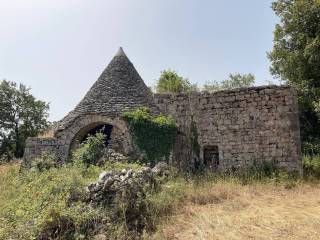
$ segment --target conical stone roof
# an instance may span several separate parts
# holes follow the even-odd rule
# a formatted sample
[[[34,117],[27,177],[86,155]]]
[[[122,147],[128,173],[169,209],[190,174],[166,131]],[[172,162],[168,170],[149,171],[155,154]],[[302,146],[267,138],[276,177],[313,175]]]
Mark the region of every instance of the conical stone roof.
[[[77,118],[83,115],[90,114],[99,114],[114,117],[120,116],[124,111],[133,110],[141,106],[149,107],[152,113],[158,113],[157,107],[155,105],[152,94],[126,55],[121,47],[120,48],[112,60],[82,100],[73,111],[72,111],[63,119],[58,123],[57,130],[63,130],[73,122]]]

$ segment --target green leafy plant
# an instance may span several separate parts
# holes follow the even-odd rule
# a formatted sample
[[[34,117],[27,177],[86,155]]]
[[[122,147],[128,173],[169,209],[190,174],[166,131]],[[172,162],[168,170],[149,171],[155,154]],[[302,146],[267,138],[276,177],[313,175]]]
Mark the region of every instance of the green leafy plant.
[[[198,141],[198,140],[199,135],[197,127],[196,122],[192,120],[191,125],[191,135],[190,139],[191,141],[192,149],[198,158],[200,155],[200,145]]]
[[[303,167],[304,177],[308,179],[314,178],[315,179],[320,179],[320,155],[316,156],[304,156],[303,159]]]
[[[66,165],[59,168],[50,168],[49,170],[37,171],[27,171],[19,172],[19,165],[8,166],[6,171],[0,173],[0,188],[1,192],[0,201],[0,239],[72,239],[74,232],[89,234],[90,229],[88,226],[90,222],[103,217],[103,213],[85,204],[80,200],[85,192],[85,186],[96,179],[97,175],[84,177],[81,173],[84,166],[76,165]],[[69,226],[71,231],[67,231]]]
[[[42,171],[47,170],[53,167],[57,167],[57,160],[55,155],[53,154],[47,153],[43,153],[41,157],[39,157],[32,159],[31,164],[31,169],[38,170],[38,171]]]
[[[175,122],[172,117],[167,117],[163,115],[156,116],[152,116],[148,108],[140,108],[136,110],[131,112],[126,112],[122,114],[123,119],[128,122],[133,138],[134,142],[140,150],[144,152],[149,162],[153,165],[159,160],[164,157],[168,159],[174,143],[177,131],[177,127]]]
[[[87,165],[92,165],[90,164],[96,165],[101,157],[102,157],[104,148],[105,148],[105,140],[106,136],[103,133],[99,132],[94,135],[88,137],[86,141],[82,144],[81,143],[80,147],[73,152],[73,161],[83,163]]]

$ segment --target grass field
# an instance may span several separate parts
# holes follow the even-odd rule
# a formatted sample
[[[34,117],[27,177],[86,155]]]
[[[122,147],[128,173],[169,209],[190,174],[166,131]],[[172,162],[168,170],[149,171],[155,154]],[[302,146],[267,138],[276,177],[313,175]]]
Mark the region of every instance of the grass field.
[[[161,191],[149,195],[146,201],[148,208],[141,214],[148,217],[145,228],[153,230],[144,233],[142,237],[125,231],[105,233],[112,239],[138,239],[137,237],[156,240],[165,239],[169,240],[180,239],[201,239],[205,240],[210,239],[259,239],[263,240],[284,239],[320,239],[320,185],[319,180],[292,179],[287,175],[280,175],[267,178],[256,179],[251,177],[202,175],[198,176],[179,175],[162,184]],[[68,205],[68,198],[74,191],[82,189],[87,183],[95,180],[102,169],[93,167],[85,171],[85,175],[81,174],[82,168],[69,166],[58,169],[53,169],[40,173],[32,173],[25,175],[19,175],[20,163],[0,165],[0,239],[32,239],[57,220],[52,219],[52,210],[60,216],[66,216],[70,218],[75,226],[82,230],[83,223],[91,222],[101,217],[103,212],[75,202],[72,208]],[[127,165],[109,165],[105,170],[113,168],[121,169]]]
[[[204,239],[266,239],[320,239],[320,185],[300,182],[293,185],[268,183],[259,183],[246,185],[242,185],[235,181],[219,181],[219,182],[204,184],[195,188],[189,188],[186,193],[186,199],[183,208],[179,209],[174,216],[163,225],[159,227],[158,231],[151,239],[186,239]]]

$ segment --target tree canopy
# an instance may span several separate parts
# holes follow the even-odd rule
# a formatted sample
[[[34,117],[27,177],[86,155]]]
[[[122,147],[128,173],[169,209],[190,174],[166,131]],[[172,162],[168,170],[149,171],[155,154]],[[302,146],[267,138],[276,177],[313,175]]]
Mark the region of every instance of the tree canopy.
[[[4,156],[13,156],[19,158],[23,156],[25,141],[28,137],[35,136],[43,130],[47,128],[48,124],[47,118],[48,116],[49,104],[39,100],[36,100],[34,96],[30,93],[30,89],[22,84],[18,85],[13,82],[2,80],[0,83],[0,158]]]
[[[196,91],[199,89],[198,88],[196,84],[192,84],[189,80],[178,75],[175,71],[171,70],[164,70],[163,72],[162,70],[160,77],[157,81],[156,85],[156,89],[157,93],[178,93],[185,92]]]
[[[275,76],[283,80],[294,87],[298,90],[301,120],[301,129],[302,139],[304,142],[313,141],[320,142],[320,130],[319,126],[320,112],[320,0],[278,0],[272,3],[273,10],[280,19],[280,23],[276,25],[274,33],[274,43],[273,50],[267,55],[272,62],[271,73]]]
[[[204,83],[203,89],[206,91],[212,91],[225,90],[237,88],[246,87],[250,87],[254,85],[255,81],[255,76],[252,74],[251,73],[247,74],[241,74],[237,73],[235,74],[230,74],[228,79],[225,80],[220,83],[216,81],[208,82],[205,85]]]

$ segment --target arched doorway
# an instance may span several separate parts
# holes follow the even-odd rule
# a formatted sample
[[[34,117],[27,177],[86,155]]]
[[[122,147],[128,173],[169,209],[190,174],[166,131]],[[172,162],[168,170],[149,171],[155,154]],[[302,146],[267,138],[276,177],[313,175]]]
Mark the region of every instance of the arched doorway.
[[[79,140],[80,144],[84,142],[88,139],[89,136],[93,136],[97,134],[98,133],[102,133],[106,136],[105,141],[105,146],[108,146],[109,142],[111,138],[111,134],[113,129],[113,126],[109,124],[102,124],[95,127],[90,130],[80,139]]]
[[[113,125],[101,122],[96,122],[88,125],[79,130],[74,137],[72,141],[70,146],[70,150],[73,150],[83,143],[87,140],[89,136],[92,136],[100,132],[104,134],[106,136],[105,139],[105,146],[107,147],[110,143],[112,133],[114,128]]]
[[[55,138],[60,141],[59,150],[59,160],[62,162],[67,162],[73,150],[86,140],[88,136],[93,134],[103,129],[105,135],[107,136],[106,141],[107,148],[111,148],[117,152],[122,153],[126,155],[132,154],[135,150],[133,146],[129,130],[126,122],[119,118],[111,118],[106,116],[96,115],[84,115],[77,119],[69,126],[63,130],[55,132]]]

